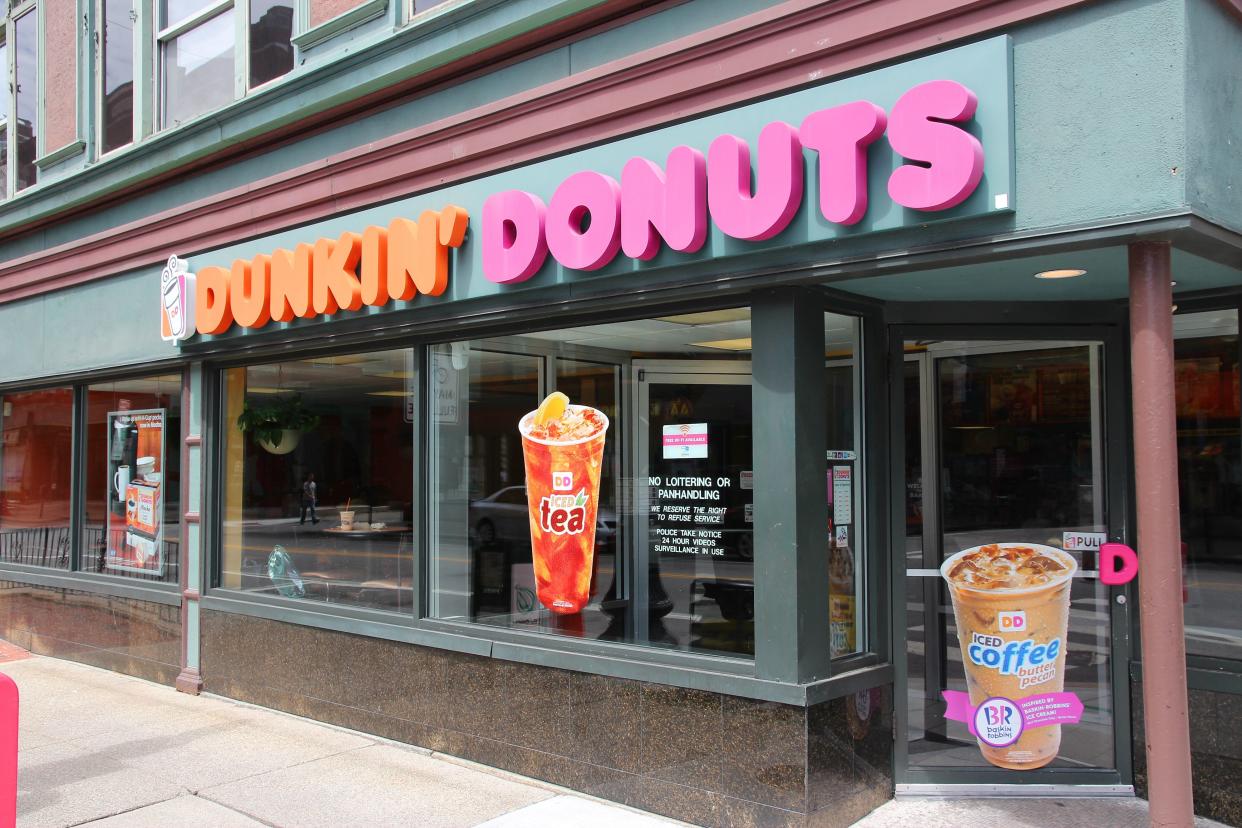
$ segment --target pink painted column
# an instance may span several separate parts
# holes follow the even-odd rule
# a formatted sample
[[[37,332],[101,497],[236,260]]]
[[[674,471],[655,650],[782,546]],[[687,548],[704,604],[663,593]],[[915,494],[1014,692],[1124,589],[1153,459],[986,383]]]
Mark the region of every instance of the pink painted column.
[[[1133,418],[1138,527],[1138,551],[1141,562],[1139,581],[1145,727],[1151,826],[1189,827],[1193,825],[1193,809],[1182,596],[1182,577],[1172,322],[1171,249],[1168,242],[1139,242],[1129,246],[1129,267]]]

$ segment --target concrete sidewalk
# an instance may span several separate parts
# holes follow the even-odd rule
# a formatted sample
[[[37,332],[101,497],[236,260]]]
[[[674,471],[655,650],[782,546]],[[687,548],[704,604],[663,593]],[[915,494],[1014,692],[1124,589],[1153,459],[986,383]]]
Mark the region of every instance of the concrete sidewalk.
[[[72,662],[27,655],[0,642],[0,670],[15,678],[21,692],[18,823],[23,828],[88,825],[112,828],[190,826],[381,826],[405,824],[428,828],[546,828],[550,826],[637,828],[685,825],[452,757],[221,698],[185,696],[166,687]],[[856,824],[860,828],[996,828],[1057,828],[1147,826],[1147,802],[1135,799],[1024,799],[906,799],[890,802]],[[1195,828],[1226,828],[1220,824],[1199,818]]]
[[[114,828],[138,826],[315,826],[416,825],[422,828],[523,828],[552,825],[586,825],[649,828],[682,824],[573,794],[555,787],[420,749],[216,697],[190,697],[163,686],[55,658],[31,657],[0,663],[0,670],[15,679],[21,694],[18,825],[24,827],[93,825]]]
[[[1074,798],[1058,799],[1038,797],[1020,798],[1007,798],[940,799],[912,798],[891,801],[855,824],[855,828],[988,828],[1134,828],[1149,827],[1148,804],[1145,800],[1133,798]],[[1195,828],[1229,828],[1221,823],[1200,817],[1195,819]]]

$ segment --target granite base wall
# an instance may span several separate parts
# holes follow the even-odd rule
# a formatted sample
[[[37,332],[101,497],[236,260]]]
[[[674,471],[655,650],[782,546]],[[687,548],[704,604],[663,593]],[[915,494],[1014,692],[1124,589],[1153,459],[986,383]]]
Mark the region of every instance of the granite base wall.
[[[712,693],[510,662],[215,611],[202,612],[202,665],[206,691],[443,752],[704,826],[847,826],[892,797],[892,691],[888,685],[806,709]]]
[[[1193,689],[1188,690],[1188,705],[1192,757],[1193,790],[1195,813],[1232,826],[1242,826],[1242,774],[1242,695]],[[1147,798],[1147,763],[1141,683],[1134,680],[1131,685],[1133,715],[1135,787],[1140,796]]]
[[[88,592],[0,580],[0,637],[32,652],[80,662],[172,686],[180,670],[181,624],[180,607]]]

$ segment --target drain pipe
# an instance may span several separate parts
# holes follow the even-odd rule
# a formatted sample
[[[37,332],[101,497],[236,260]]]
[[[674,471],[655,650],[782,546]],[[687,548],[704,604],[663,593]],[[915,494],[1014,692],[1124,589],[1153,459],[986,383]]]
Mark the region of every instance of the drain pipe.
[[[1169,242],[1140,242],[1129,245],[1132,400],[1137,507],[1140,611],[1148,788],[1151,826],[1192,828],[1193,810],[1182,594],[1182,577],[1172,322],[1171,249]]]

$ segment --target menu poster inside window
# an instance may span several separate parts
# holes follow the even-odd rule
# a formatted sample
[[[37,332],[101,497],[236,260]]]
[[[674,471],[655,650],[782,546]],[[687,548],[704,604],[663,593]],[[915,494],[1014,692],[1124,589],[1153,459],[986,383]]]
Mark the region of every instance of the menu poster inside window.
[[[164,409],[109,412],[108,419],[107,480],[108,484],[105,567],[110,570],[143,573],[158,576],[164,573],[163,538],[163,494],[165,490],[164,467],[164,438],[166,418]]]

